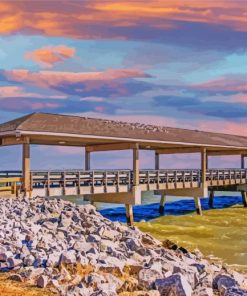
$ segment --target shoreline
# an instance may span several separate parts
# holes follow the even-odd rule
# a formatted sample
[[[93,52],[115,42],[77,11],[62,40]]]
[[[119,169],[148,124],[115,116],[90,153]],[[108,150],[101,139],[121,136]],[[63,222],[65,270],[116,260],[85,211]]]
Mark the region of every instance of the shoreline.
[[[58,291],[60,295],[96,295],[102,291],[108,296],[120,295],[124,296],[128,292],[134,293],[142,291],[146,295],[162,295],[171,288],[184,293],[174,295],[208,295],[212,295],[221,289],[243,291],[247,283],[246,277],[219,264],[211,264],[203,258],[200,252],[189,253],[186,249],[179,247],[175,250],[164,247],[160,241],[134,227],[129,227],[118,222],[112,222],[100,215],[92,205],[79,206],[63,200],[39,198],[31,199],[13,199],[0,200],[0,210],[2,219],[0,232],[1,255],[1,269],[13,273],[9,278],[16,281],[32,283],[41,288],[48,288],[54,291]]]

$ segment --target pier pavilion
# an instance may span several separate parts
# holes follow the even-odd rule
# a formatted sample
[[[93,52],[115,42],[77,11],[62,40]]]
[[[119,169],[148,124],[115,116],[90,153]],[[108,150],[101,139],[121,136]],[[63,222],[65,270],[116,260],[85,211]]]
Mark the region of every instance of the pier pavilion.
[[[247,154],[247,137],[225,134],[141,124],[82,117],[42,113],[34,113],[0,125],[0,146],[22,145],[23,149],[22,158],[22,171],[0,171],[0,190],[4,194],[11,193],[15,195],[22,192],[28,196],[46,196],[79,195],[90,197],[91,202],[100,202],[126,204],[127,221],[131,224],[133,220],[132,206],[141,203],[141,191],[157,191],[161,194],[160,211],[164,211],[165,195],[178,196],[192,196],[195,200],[196,209],[198,214],[202,213],[201,209],[200,198],[209,196],[210,205],[213,206],[213,195],[215,190],[241,191],[244,205],[247,208],[247,171],[244,166],[244,158]],[[31,144],[85,147],[85,164],[81,170],[51,171],[31,171],[30,166],[30,148]],[[132,150],[133,154],[133,170],[90,170],[90,158],[92,154],[101,151]],[[197,170],[172,170],[160,167],[160,154],[201,153],[201,168]],[[240,168],[232,169],[208,169],[208,156],[217,156],[220,155],[240,155]],[[139,150],[154,150],[154,156],[155,170],[140,170],[139,165]]]

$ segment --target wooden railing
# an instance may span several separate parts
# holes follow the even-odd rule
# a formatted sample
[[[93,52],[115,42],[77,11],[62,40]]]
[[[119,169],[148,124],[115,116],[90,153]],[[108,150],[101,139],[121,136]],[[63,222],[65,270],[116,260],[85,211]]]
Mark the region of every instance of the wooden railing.
[[[20,171],[0,171],[0,192],[10,192],[16,196],[21,185],[22,181],[22,172]]]
[[[81,170],[51,171],[32,171],[30,175],[31,185],[31,189],[52,188],[58,188],[79,187],[77,188],[90,187],[95,188],[104,186],[107,193],[107,187],[115,186],[117,189],[124,185],[129,191],[133,184],[133,172],[129,170],[93,170],[87,171]],[[201,185],[201,170],[194,170],[140,170],[139,175],[139,181],[140,185],[147,189],[152,188],[152,184],[179,184],[193,187]],[[236,184],[246,183],[247,175],[247,169],[209,169],[206,174],[206,181],[208,186]],[[16,193],[22,182],[22,171],[0,171],[0,191],[11,191]]]
[[[133,183],[133,172],[129,170],[110,170],[102,171],[104,170],[85,171],[33,171],[31,174],[31,183],[34,188],[48,186],[46,187],[73,186],[116,186],[127,185],[131,187]],[[140,170],[139,179],[140,184],[153,184],[176,183],[191,183],[196,182],[201,183],[201,170]],[[206,180],[210,186],[215,181],[240,180],[246,180],[247,174],[247,169],[213,169],[206,172]]]

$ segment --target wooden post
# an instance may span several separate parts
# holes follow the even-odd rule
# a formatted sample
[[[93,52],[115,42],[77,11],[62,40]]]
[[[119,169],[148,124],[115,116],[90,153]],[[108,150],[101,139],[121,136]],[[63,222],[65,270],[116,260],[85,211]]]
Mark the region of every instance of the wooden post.
[[[211,190],[209,196],[209,201],[208,205],[209,203],[209,208],[213,208],[214,198],[214,192],[215,191]]]
[[[207,157],[206,148],[203,148],[201,152],[201,187],[203,190],[203,197],[206,197],[207,195],[207,184],[206,180],[207,166]]]
[[[126,216],[127,224],[130,226],[132,226],[134,222],[133,209],[132,205],[128,204],[124,205],[126,206]]]
[[[206,154],[206,170],[208,170],[208,166],[209,158],[207,152]]]
[[[134,148],[133,149],[133,186],[138,186],[139,184],[139,149],[138,145]]]
[[[23,184],[23,190],[25,195],[30,194],[31,189],[30,178],[30,148],[29,139],[27,139],[27,142],[23,144],[23,152],[22,159],[23,157],[22,166]]]
[[[202,211],[200,197],[194,197],[196,209],[196,211],[198,215],[202,215]]]
[[[90,151],[87,150],[87,148],[85,148],[85,169],[86,171],[90,170]]]
[[[159,212],[160,214],[164,214],[165,209],[165,205],[166,197],[165,193],[161,193],[161,197],[160,202]]]
[[[247,207],[247,193],[245,191],[241,191],[243,203],[244,207]]]
[[[155,155],[155,170],[159,170],[160,169],[160,165],[159,158],[160,154],[156,152]]]
[[[241,169],[244,169],[245,167],[245,156],[243,155],[241,155]]]

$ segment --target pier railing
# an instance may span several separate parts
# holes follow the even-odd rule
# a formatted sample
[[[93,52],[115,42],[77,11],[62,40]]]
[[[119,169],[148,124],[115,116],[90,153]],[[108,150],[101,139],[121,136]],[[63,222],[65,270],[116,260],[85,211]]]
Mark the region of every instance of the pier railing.
[[[130,191],[133,184],[133,172],[130,170],[92,170],[88,171],[82,170],[52,170],[48,171],[32,171],[30,177],[31,189],[46,189],[49,193],[49,190],[58,188],[62,189],[60,194],[65,194],[65,191],[69,188],[78,188],[74,192],[75,194],[79,194],[100,192],[123,192]],[[178,188],[190,188],[199,187],[201,182],[201,171],[196,169],[186,170],[140,170],[139,175],[139,184],[143,190],[169,189]],[[208,186],[220,186],[238,184],[243,184],[247,183],[247,169],[209,169],[206,174],[206,181]],[[10,190],[15,191],[22,181],[22,171],[0,171],[0,191]],[[84,188],[91,188],[87,190]],[[110,191],[112,187],[114,190]]]

